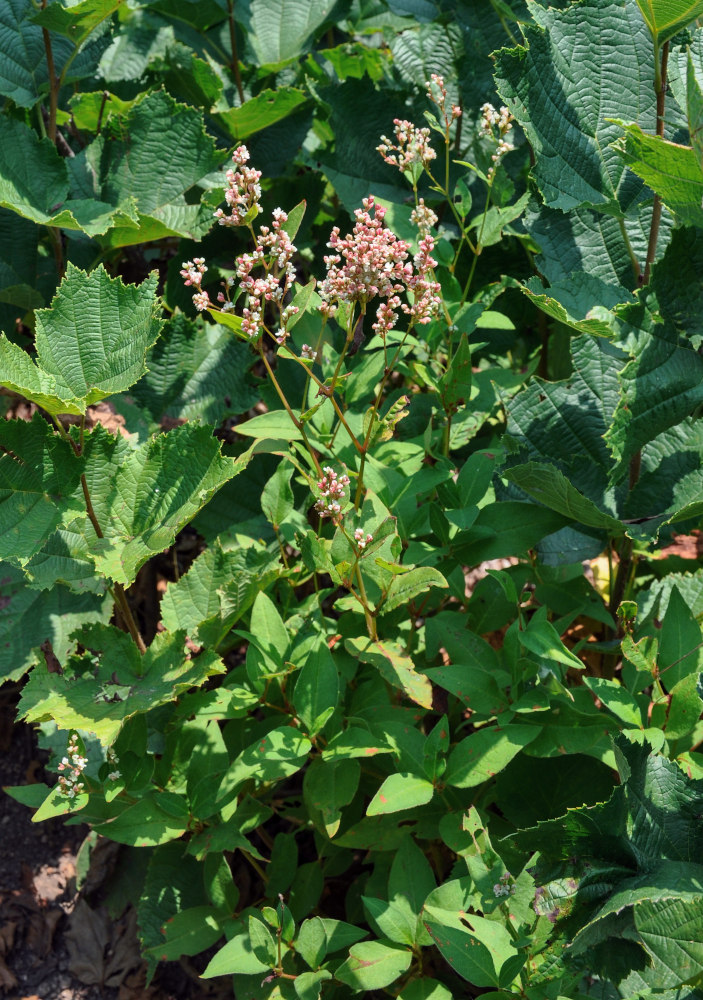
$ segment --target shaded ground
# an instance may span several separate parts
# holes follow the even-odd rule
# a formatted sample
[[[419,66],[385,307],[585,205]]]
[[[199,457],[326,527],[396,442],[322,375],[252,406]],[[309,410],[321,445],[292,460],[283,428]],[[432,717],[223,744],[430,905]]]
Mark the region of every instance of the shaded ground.
[[[202,982],[188,960],[163,965],[148,988],[136,936],[136,913],[130,906],[120,917],[112,918],[100,901],[100,885],[113,869],[119,847],[106,841],[103,850],[94,849],[86,889],[78,894],[75,885],[77,855],[89,829],[85,826],[65,826],[59,818],[33,825],[31,811],[0,791],[0,996],[5,1000],[222,1000],[233,997],[229,980]],[[0,787],[44,780],[43,763],[45,756],[37,747],[31,726],[14,722],[17,700],[16,684],[0,688]]]

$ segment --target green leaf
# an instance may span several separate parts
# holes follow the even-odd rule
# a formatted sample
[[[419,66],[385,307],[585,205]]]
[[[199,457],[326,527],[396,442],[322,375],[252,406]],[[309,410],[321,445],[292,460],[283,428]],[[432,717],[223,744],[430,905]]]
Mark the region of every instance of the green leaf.
[[[446,783],[455,787],[464,788],[474,787],[493,777],[500,771],[526,746],[538,736],[540,730],[536,727],[517,724],[510,724],[499,728],[495,727],[478,730],[462,740],[450,753],[444,779]]]
[[[85,40],[105,19],[110,17],[122,4],[125,0],[81,0],[68,9],[59,0],[55,1],[33,14],[31,21],[54,33],[62,35],[70,40],[77,49]]]
[[[46,664],[40,663],[35,666],[24,688],[20,710],[29,721],[53,720],[60,728],[83,730],[95,734],[104,745],[112,745],[126,720],[153,707],[170,702],[180,693],[224,670],[221,661],[213,653],[205,652],[193,660],[186,658],[183,632],[158,634],[142,657],[129,636],[114,627],[95,624],[86,626],[73,634],[74,642],[80,642],[86,649],[94,649],[100,656],[96,674],[73,676],[65,671],[61,674],[49,671]]]
[[[634,4],[624,4],[614,0],[589,0],[562,10],[533,4],[530,10],[537,24],[522,24],[526,45],[496,53],[496,84],[499,93],[527,135],[535,156],[534,177],[548,207],[565,211],[586,205],[621,217],[634,194],[631,184],[624,185],[624,164],[610,144],[618,137],[618,127],[607,119],[624,116],[641,123],[644,128],[655,130],[654,60],[650,35]],[[613,85],[612,74],[617,71],[618,86]]]
[[[249,935],[253,953],[260,962],[270,968],[276,965],[276,946],[270,931],[263,922],[250,914],[248,923],[249,929]]]
[[[0,126],[0,204],[37,223],[73,230],[82,230],[92,236],[105,232],[114,221],[115,207],[97,198],[87,191],[79,198],[69,199],[69,177],[65,159],[61,158],[53,144],[46,138],[40,139],[38,135],[20,121],[3,116]],[[35,168],[29,172],[25,169],[26,163],[32,163]]]
[[[519,632],[518,637],[521,645],[537,656],[549,662],[555,661],[564,665],[568,668],[580,670],[584,669],[584,663],[564,645],[558,632],[552,624],[538,613],[530,619],[526,629]]]
[[[398,979],[410,966],[412,955],[409,950],[383,941],[369,941],[351,946],[349,957],[336,971],[335,978],[355,990],[371,991],[384,988]]]
[[[194,108],[179,104],[161,90],[149,94],[131,108],[125,118],[97,138],[70,162],[73,195],[100,201],[121,214],[115,225],[103,238],[104,244],[111,247],[127,246],[172,235],[199,240],[212,226],[214,209],[222,198],[217,181],[209,176],[222,165],[226,155],[205,132],[202,113]],[[154,149],[168,151],[168,156],[155,164]]]
[[[302,440],[302,433],[293,423],[285,410],[276,410],[260,414],[236,425],[237,433],[258,439],[291,440]],[[299,413],[295,414],[299,418]]]
[[[309,735],[314,736],[322,729],[336,707],[339,699],[339,679],[336,664],[322,635],[314,646],[308,650],[296,681],[293,697],[293,704],[297,714],[304,724]],[[295,659],[295,650],[292,655]]]
[[[140,567],[152,556],[168,547],[178,533],[207,502],[220,487],[245,467],[251,455],[247,452],[235,459],[221,457],[218,441],[213,437],[209,428],[190,423],[149,440],[118,458],[112,454],[113,447],[108,435],[98,435],[94,430],[89,439],[87,475],[93,504],[105,537],[94,541],[92,557],[99,572],[126,586],[130,585]]]
[[[507,928],[497,921],[470,914],[457,913],[428,905],[424,911],[425,924],[440,952],[458,974],[475,986],[484,987],[508,987],[524,963],[526,956],[518,952]]]
[[[336,0],[249,0],[236,9],[236,16],[247,32],[247,39],[258,65],[275,65],[297,57],[307,48],[311,40],[333,16]]]
[[[381,935],[393,942],[402,945],[414,945],[417,917],[410,918],[404,909],[389,902],[372,897],[361,896],[364,908]]]
[[[26,558],[35,554],[59,525],[67,523],[85,509],[77,494],[84,463],[73,451],[69,443],[58,436],[47,422],[36,413],[31,422],[19,420],[2,420],[0,427],[0,558]]]
[[[458,346],[448,369],[440,381],[440,397],[444,408],[447,413],[453,413],[459,405],[469,399],[472,383],[471,352],[466,334],[462,334]]]
[[[703,905],[703,872],[699,872],[696,889],[690,894],[676,893],[673,898],[654,899],[644,898],[634,909],[635,927],[649,953],[653,957],[658,986],[671,986],[678,989],[680,984],[694,981],[703,971],[703,921],[700,916]]]
[[[612,307],[622,301],[631,299],[624,288],[607,284],[600,278],[586,272],[573,272],[565,282],[551,284],[546,294],[539,279],[530,279],[521,289],[535,305],[547,315],[579,333],[612,338],[614,332],[612,314],[607,306]]]
[[[152,275],[139,286],[124,285],[119,278],[111,279],[101,265],[89,275],[69,263],[67,273],[59,288],[50,308],[36,312],[36,363],[4,337],[0,338],[0,359],[4,377],[0,383],[32,399],[52,413],[84,413],[88,405],[129,388],[145,371],[146,351],[157,338],[161,325],[156,312],[156,276]]]
[[[261,975],[269,971],[270,967],[259,960],[254,953],[249,933],[245,932],[236,935],[230,940],[214,955],[201,975],[205,979],[236,973],[240,975]]]
[[[342,759],[312,763],[305,775],[303,788],[305,802],[309,809],[320,813],[325,832],[329,838],[333,838],[339,830],[342,816],[342,807],[352,802],[358,787],[360,776],[360,767],[358,761],[353,759]]]
[[[30,0],[5,0],[0,11],[0,93],[22,108],[31,108],[37,103],[48,88],[48,72],[45,47],[41,27],[33,21],[37,12]],[[101,37],[85,46],[77,58],[73,58],[75,54],[74,43],[66,38],[55,36],[52,40],[52,53],[56,75],[64,72],[66,82],[95,73],[96,63],[105,44]],[[105,0],[114,7],[118,0]],[[70,67],[65,66],[70,57],[72,61]]]
[[[283,86],[275,90],[265,89],[239,106],[219,113],[215,116],[217,120],[236,142],[240,142],[267,127],[286,118],[309,99],[302,90],[288,86]]]
[[[262,510],[270,523],[278,530],[293,509],[294,503],[293,491],[290,485],[290,480],[294,470],[293,465],[283,459],[278,465],[273,475],[267,482],[262,492],[261,499]]]
[[[188,827],[189,815],[185,798],[168,792],[152,792],[122,810],[118,815],[104,823],[95,823],[94,827],[98,833],[105,835],[115,842],[133,846],[150,847],[161,845],[181,837]],[[112,742],[111,736],[107,742]]]
[[[62,586],[55,586],[46,593],[27,587],[19,570],[8,564],[0,564],[0,677],[4,680],[17,680],[39,659],[37,648],[48,639],[55,655],[62,661],[71,645],[70,636],[79,625],[95,622],[107,623],[112,613],[112,601],[93,594],[74,594]]]
[[[701,647],[703,640],[703,634],[700,626],[678,588],[673,586],[668,605],[661,628],[659,643],[658,667],[668,690],[691,674],[697,675],[703,661],[703,651]]]
[[[247,379],[247,371],[253,358],[248,347],[232,338],[222,326],[191,321],[181,314],[177,314],[166,323],[162,334],[147,356],[148,373],[131,389],[130,395],[147,410],[154,421],[159,424],[164,417],[185,420],[199,419],[217,427],[226,416],[246,412],[258,399],[258,395]]]
[[[401,690],[414,702],[428,709],[432,706],[432,690],[428,678],[416,672],[414,664],[409,657],[401,653],[397,644],[385,641],[374,641],[366,639],[345,639],[345,646],[348,651],[363,662],[372,664],[387,682]]]
[[[703,170],[696,152],[690,147],[673,143],[654,135],[647,135],[637,124],[618,123],[626,133],[624,138],[612,144],[612,148],[622,155],[624,163],[654,191],[685,225],[703,226],[703,210],[701,203],[703,196]]]
[[[218,798],[221,800],[230,796],[243,782],[252,777],[261,783],[275,781],[295,773],[303,767],[311,748],[311,742],[290,726],[283,726],[268,733],[262,738],[253,743],[239,754],[222,780]]]
[[[145,950],[145,955],[155,961],[177,961],[182,955],[195,955],[211,947],[222,935],[218,918],[217,910],[210,906],[203,905],[188,908],[169,918],[162,928],[164,939],[162,943]]]
[[[367,809],[367,816],[373,816],[415,808],[425,805],[431,800],[434,794],[434,787],[431,782],[426,779],[410,773],[395,773],[386,778],[374,796]]]
[[[448,587],[447,581],[439,571],[430,567],[417,567],[394,577],[388,589],[387,596],[380,604],[380,609],[385,613],[398,607],[406,605],[417,596],[435,586],[442,587]]]
[[[264,593],[260,591],[254,602],[251,618],[251,631],[256,640],[256,648],[268,659],[275,669],[282,667],[288,652],[290,641],[288,632],[277,608],[271,599]]]
[[[638,6],[655,42],[660,46],[670,39],[693,20],[703,15],[703,2],[699,0],[637,0]]]
[[[530,496],[550,508],[584,525],[608,529],[612,535],[616,537],[624,532],[624,527],[620,521],[603,511],[594,503],[577,490],[575,486],[555,467],[544,463],[528,462],[523,465],[508,469],[503,473],[508,480],[514,483]]]

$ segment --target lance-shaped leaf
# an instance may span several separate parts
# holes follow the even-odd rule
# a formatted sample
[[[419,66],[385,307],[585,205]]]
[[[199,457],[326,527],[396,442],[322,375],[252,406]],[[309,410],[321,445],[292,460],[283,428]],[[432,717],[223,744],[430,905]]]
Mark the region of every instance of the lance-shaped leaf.
[[[416,671],[412,659],[402,653],[400,647],[391,642],[349,638],[344,643],[349,652],[363,662],[372,664],[387,682],[403,691],[405,695],[417,704],[429,709],[432,703],[432,689],[429,679]]]
[[[19,558],[32,556],[61,523],[67,523],[84,509],[82,502],[76,495],[84,462],[76,456],[69,442],[62,438],[36,413],[31,422],[16,420],[0,422],[0,558]]]
[[[622,155],[624,163],[648,185],[681,220],[683,224],[703,227],[703,171],[698,155],[693,148],[668,141],[658,136],[645,133],[639,125],[617,122],[625,131],[625,136],[612,144],[613,149]]]
[[[227,153],[216,149],[214,141],[205,132],[202,112],[178,103],[163,91],[156,91],[137,103],[114,128],[114,134],[102,134],[88,147],[70,161],[74,197],[96,199],[122,211],[124,221],[104,236],[103,243],[113,247],[130,245],[171,235],[200,239],[213,225],[213,210],[222,199],[222,180],[211,176],[224,162]]]
[[[93,621],[106,623],[112,613],[112,601],[93,594],[73,594],[64,586],[54,586],[48,593],[26,586],[21,570],[5,562],[0,565],[0,680],[16,680],[41,658],[39,647],[48,640],[55,655],[62,661],[71,645],[69,637],[76,627]]]
[[[549,316],[579,333],[612,338],[614,332],[611,308],[624,300],[630,300],[631,296],[621,287],[607,284],[602,280],[584,272],[573,272],[565,282],[554,284],[545,292],[538,279],[531,279],[524,285],[519,286],[535,305]]]
[[[535,154],[534,176],[547,206],[565,211],[585,204],[621,217],[633,196],[633,187],[621,160],[609,145],[619,135],[617,126],[607,120],[617,116],[629,118],[654,131],[656,120],[653,49],[650,34],[635,5],[617,0],[585,0],[561,10],[532,3],[530,10],[537,23],[523,26],[526,46],[501,50],[496,56],[496,82],[500,95],[526,133]]]
[[[187,658],[184,631],[158,634],[142,657],[129,635],[112,626],[96,625],[85,626],[73,635],[74,642],[100,655],[96,672],[72,676],[70,659],[63,673],[50,672],[44,663],[35,667],[24,689],[19,711],[30,721],[53,720],[61,729],[79,729],[94,733],[104,745],[112,744],[125,721],[132,716],[173,700],[181,692],[192,686],[201,684],[211,675],[223,672],[223,664],[215,654],[206,651],[194,659]]]
[[[308,99],[306,94],[298,88],[283,86],[273,90],[266,89],[240,106],[218,113],[216,118],[235,141],[240,142],[259,131],[287,117]]]
[[[703,15],[703,2],[699,0],[637,0],[638,6],[655,42],[660,46],[671,38],[695,19]]]
[[[622,534],[624,529],[620,521],[603,511],[594,503],[579,492],[576,488],[555,466],[536,462],[530,462],[508,470],[503,474],[529,495],[551,509],[563,514],[584,525],[607,529],[615,536]]]
[[[119,278],[111,279],[102,266],[88,274],[70,265],[50,308],[36,313],[36,363],[26,353],[4,337],[0,338],[0,383],[36,402],[52,413],[84,413],[89,405],[130,387],[144,373],[146,352],[158,336],[160,325],[156,310],[156,275],[151,276],[139,286],[124,285]]]
[[[188,423],[165,434],[161,434],[133,449],[117,445],[109,434],[94,431],[89,440],[92,446],[87,455],[86,474],[97,518],[105,537],[93,539],[92,556],[99,572],[126,586],[133,581],[140,566],[152,556],[168,547],[178,533],[208,501],[221,486],[245,467],[251,457],[249,451],[235,460],[221,455],[219,443],[207,427]],[[91,526],[86,523],[84,530],[90,534]]]

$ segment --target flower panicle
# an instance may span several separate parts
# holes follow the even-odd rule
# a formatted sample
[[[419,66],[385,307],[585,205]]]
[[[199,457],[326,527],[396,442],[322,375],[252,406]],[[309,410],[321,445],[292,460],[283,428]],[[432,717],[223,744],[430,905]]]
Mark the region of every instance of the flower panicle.
[[[72,732],[69,738],[65,755],[57,766],[59,772],[58,784],[60,792],[68,798],[72,799],[85,790],[84,782],[80,780],[83,772],[88,762],[87,758],[81,755],[80,751],[78,733]]]
[[[350,483],[349,477],[345,474],[339,475],[336,470],[329,466],[325,466],[322,471],[322,475],[317,484],[318,498],[314,506],[322,518],[328,517],[336,521],[340,520],[342,513],[342,504],[346,499],[345,492]]]

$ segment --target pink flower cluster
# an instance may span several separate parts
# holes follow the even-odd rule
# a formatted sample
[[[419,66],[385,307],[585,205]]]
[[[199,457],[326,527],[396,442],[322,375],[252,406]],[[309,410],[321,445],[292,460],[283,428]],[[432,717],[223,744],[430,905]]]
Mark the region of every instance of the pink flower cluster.
[[[286,293],[290,291],[295,281],[295,271],[291,261],[296,249],[284,227],[289,218],[282,209],[276,208],[273,213],[272,227],[261,226],[256,239],[256,246],[252,254],[243,254],[235,259],[235,268],[240,287],[247,294],[247,304],[242,313],[242,331],[254,340],[263,332],[265,303],[272,303],[278,310],[278,329],[274,336],[279,345],[283,343],[288,335],[286,329],[288,321],[299,309],[291,304],[283,308],[282,303]],[[220,292],[217,297],[222,309],[232,308],[228,298]],[[263,268],[263,274],[254,275],[254,268]]]
[[[396,138],[395,146],[385,135],[381,137],[381,143],[376,150],[381,154],[385,162],[397,167],[401,172],[411,170],[414,165],[418,164],[425,168],[436,157],[436,153],[429,144],[430,128],[418,128],[411,122],[406,120],[394,119],[394,134]]]
[[[345,497],[345,489],[349,486],[350,480],[346,474],[339,476],[332,467],[327,466],[323,468],[323,475],[317,483],[319,497],[315,504],[315,509],[319,512],[321,517],[337,518],[341,513],[341,502]]]
[[[210,307],[210,301],[208,293],[201,288],[203,278],[208,269],[204,262],[204,258],[195,258],[191,261],[184,261],[179,275],[184,279],[185,286],[192,286],[198,290],[193,295],[193,303],[198,311],[203,311]]]
[[[438,223],[438,217],[430,207],[426,205],[423,198],[419,198],[417,206],[412,211],[410,217],[410,221],[416,226],[422,235],[427,235],[432,228]]]
[[[73,798],[84,790],[84,783],[79,780],[87,764],[87,758],[80,756],[77,733],[72,733],[69,739],[66,754],[58,765],[57,771],[61,772],[58,781],[59,789],[67,798]]]
[[[463,112],[458,105],[451,105],[447,111],[447,91],[443,77],[437,74],[432,74],[429,81],[426,82],[427,96],[438,108],[444,119],[445,127],[448,129],[452,122],[459,118]]]
[[[428,323],[438,308],[440,287],[430,273],[437,263],[430,257],[435,242],[429,234],[420,242],[420,250],[412,264],[409,260],[408,244],[383,225],[385,211],[371,196],[363,201],[363,208],[355,211],[356,222],[352,233],[341,238],[338,226],[332,230],[328,246],[335,252],[324,257],[328,273],[318,289],[322,300],[321,311],[333,316],[337,302],[359,302],[364,309],[367,302],[377,296],[385,300],[377,309],[373,330],[381,336],[396,325],[399,308],[420,324]],[[413,295],[413,305],[402,304],[398,294],[409,290]]]
[[[503,157],[514,148],[513,140],[511,135],[513,117],[507,107],[502,106],[498,112],[490,103],[485,103],[481,108],[481,117],[479,128],[481,134],[496,144],[496,151],[491,155],[492,164],[487,173],[488,182],[492,181],[498,166]]]
[[[373,534],[365,533],[363,529],[359,527],[354,531],[354,538],[360,550],[363,551],[365,547],[373,541]]]
[[[261,196],[261,188],[260,184],[261,172],[246,166],[250,156],[247,146],[241,145],[234,151],[232,159],[238,170],[228,170],[226,175],[227,185],[225,192],[225,199],[231,211],[229,215],[222,209],[218,209],[214,214],[220,225],[229,226],[237,226],[249,224],[260,211],[259,201]]]

